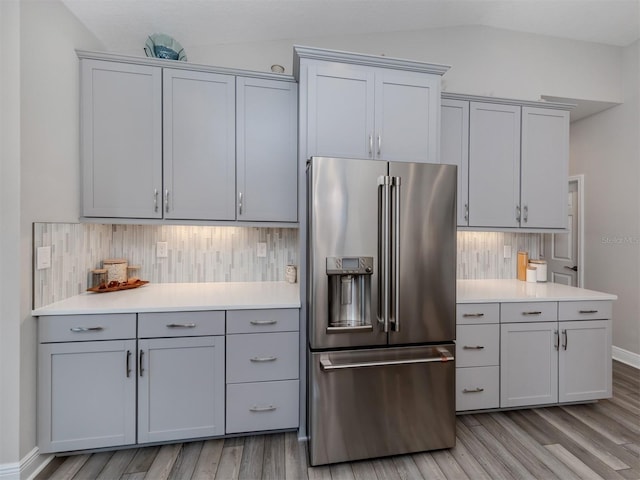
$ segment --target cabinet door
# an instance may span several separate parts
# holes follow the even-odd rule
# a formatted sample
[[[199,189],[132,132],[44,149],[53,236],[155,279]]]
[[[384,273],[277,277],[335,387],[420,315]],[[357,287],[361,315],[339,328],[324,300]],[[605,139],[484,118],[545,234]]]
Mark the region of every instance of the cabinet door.
[[[297,84],[289,82],[238,77],[236,81],[237,91],[236,109],[237,204],[237,220],[296,222],[297,216]]]
[[[373,158],[374,104],[374,69],[362,67],[358,68],[343,64],[318,63],[308,66],[307,145],[307,158],[314,156],[328,156],[352,158]]]
[[[470,102],[469,181],[469,225],[487,227],[519,227],[520,175],[520,126],[521,108],[517,106]]]
[[[522,178],[521,185],[522,227],[541,228],[567,228],[569,136],[569,112],[542,108],[522,107],[522,155],[521,160]]]
[[[440,108],[440,75],[432,75],[424,73],[404,72],[382,69],[377,69],[376,74],[375,105],[375,135],[374,142],[375,158],[399,162],[412,162],[439,163],[438,147],[440,142],[439,118]]]
[[[165,219],[235,220],[235,76],[169,69],[163,69],[164,188],[162,201]]]
[[[469,150],[469,102],[449,99],[441,99],[441,126],[440,149],[440,163],[457,165],[458,169],[457,198],[457,226],[468,226],[468,186]]]
[[[595,321],[568,321],[559,323],[561,343],[559,359],[559,402],[572,402],[608,398],[612,397],[611,320],[597,320]]]
[[[81,113],[82,215],[88,217],[115,217],[158,218],[162,216],[159,197],[162,186],[162,136],[161,71],[159,67],[145,66],[93,60],[81,60]]]
[[[557,349],[559,340],[557,322],[531,322],[533,323],[501,324],[501,347],[500,370],[501,389],[500,396],[500,408],[510,407],[558,403],[558,354]]]
[[[139,340],[138,365],[138,443],[152,442],[212,436],[224,434],[224,402],[225,392],[224,369],[225,354],[224,337],[220,336],[154,339]]]
[[[131,340],[81,342],[40,344],[39,349],[38,394],[38,446],[42,453],[109,447],[136,443],[135,417],[136,380],[135,359],[136,340]]]

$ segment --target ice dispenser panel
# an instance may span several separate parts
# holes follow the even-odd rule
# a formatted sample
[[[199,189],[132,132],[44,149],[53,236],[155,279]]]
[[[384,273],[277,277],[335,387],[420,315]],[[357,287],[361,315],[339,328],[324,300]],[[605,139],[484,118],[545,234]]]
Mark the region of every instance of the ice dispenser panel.
[[[326,261],[326,272],[328,276],[329,288],[329,317],[327,333],[349,332],[364,330],[372,330],[370,300],[371,302],[371,280],[373,273],[373,257],[328,257]]]

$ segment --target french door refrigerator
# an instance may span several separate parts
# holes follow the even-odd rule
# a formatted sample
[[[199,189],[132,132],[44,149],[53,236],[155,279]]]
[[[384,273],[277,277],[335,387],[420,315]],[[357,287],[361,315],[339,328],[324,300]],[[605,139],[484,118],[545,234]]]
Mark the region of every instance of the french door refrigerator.
[[[312,157],[308,163],[308,310],[308,423],[310,464],[317,465],[451,447],[455,445],[455,384],[456,224],[456,166],[319,157]]]

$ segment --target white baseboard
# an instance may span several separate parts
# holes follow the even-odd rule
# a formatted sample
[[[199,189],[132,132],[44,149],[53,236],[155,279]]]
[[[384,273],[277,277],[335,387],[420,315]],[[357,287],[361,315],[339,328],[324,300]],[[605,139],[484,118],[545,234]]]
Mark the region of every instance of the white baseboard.
[[[46,465],[55,457],[52,455],[40,455],[38,447],[36,447],[17,463],[4,464],[0,464],[0,480],[17,480],[32,479],[46,467]]]
[[[621,362],[636,368],[640,370],[640,354],[639,354],[625,350],[619,347],[613,346],[612,349],[612,357],[613,359]]]

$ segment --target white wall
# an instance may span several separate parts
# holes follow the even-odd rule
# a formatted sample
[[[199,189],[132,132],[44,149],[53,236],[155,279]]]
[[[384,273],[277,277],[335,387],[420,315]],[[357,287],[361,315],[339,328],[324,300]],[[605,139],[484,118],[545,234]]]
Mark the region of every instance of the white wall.
[[[32,265],[32,222],[63,221],[77,221],[79,213],[79,73],[75,49],[100,49],[101,45],[58,0],[32,0],[21,2],[20,23],[20,147],[21,151],[20,192],[20,265],[14,275],[1,275],[20,280],[20,324],[20,412],[20,459],[29,453],[36,445],[36,354],[37,348],[36,321],[31,317],[32,299],[31,271]]]
[[[639,72],[640,50],[640,40],[623,50],[623,63],[621,69],[623,104],[574,123],[571,127],[571,150],[570,173],[585,174],[585,287],[617,294],[619,298],[614,304],[613,345],[640,355],[640,150],[639,146],[640,130],[640,76]]]
[[[621,100],[620,63],[622,59],[621,49],[616,47],[478,26],[465,26],[410,32],[400,32],[369,35],[322,38],[299,38],[285,41],[193,47],[186,48],[190,62],[266,71],[275,63],[285,66],[287,74],[292,72],[292,45],[298,44],[410,59],[452,65],[443,78],[443,89],[453,92],[532,100],[538,100],[543,95],[616,102]],[[131,48],[131,54],[140,55],[139,45]]]
[[[20,353],[18,340],[20,333],[20,283],[16,280],[20,278],[20,125],[19,86],[20,44],[19,28],[20,22],[20,10],[18,2],[10,1],[0,1],[0,273],[0,356],[0,466],[8,464],[17,464],[21,458],[19,450],[20,427],[19,422],[20,396],[19,392],[20,378]]]

